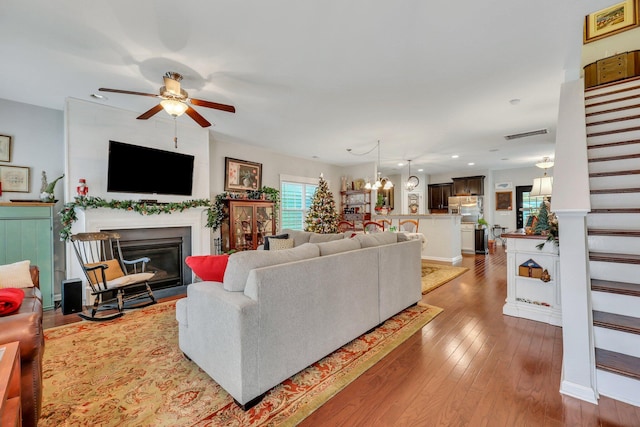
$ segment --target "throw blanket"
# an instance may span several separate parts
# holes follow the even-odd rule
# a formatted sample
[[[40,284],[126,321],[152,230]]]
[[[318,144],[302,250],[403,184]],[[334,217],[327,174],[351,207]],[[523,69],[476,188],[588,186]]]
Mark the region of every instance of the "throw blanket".
[[[23,300],[25,295],[23,290],[18,288],[6,288],[4,289],[0,289],[0,316],[8,315],[18,310]]]

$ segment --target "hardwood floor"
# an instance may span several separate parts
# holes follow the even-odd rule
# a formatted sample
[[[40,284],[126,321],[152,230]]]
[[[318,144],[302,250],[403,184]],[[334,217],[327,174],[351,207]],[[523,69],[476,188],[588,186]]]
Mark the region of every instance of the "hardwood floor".
[[[423,301],[443,308],[444,312],[413,336],[304,420],[300,426],[568,426],[640,426],[640,409],[602,396],[596,406],[558,393],[561,373],[562,351],[562,329],[548,324],[502,315],[502,308],[506,294],[506,255],[499,245],[494,255],[465,256],[461,264],[471,270],[461,276],[425,295]],[[76,315],[62,316],[58,310],[45,312],[45,328],[81,320]]]

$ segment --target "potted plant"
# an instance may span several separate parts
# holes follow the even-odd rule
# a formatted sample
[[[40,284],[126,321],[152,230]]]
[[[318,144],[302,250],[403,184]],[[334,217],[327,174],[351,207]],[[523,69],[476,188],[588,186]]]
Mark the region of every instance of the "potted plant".
[[[379,212],[380,211],[383,209],[384,205],[384,197],[382,193],[380,191],[377,195],[377,198],[375,206],[375,210]]]
[[[485,228],[488,226],[488,222],[483,218],[479,218],[477,221],[477,228],[480,229]]]

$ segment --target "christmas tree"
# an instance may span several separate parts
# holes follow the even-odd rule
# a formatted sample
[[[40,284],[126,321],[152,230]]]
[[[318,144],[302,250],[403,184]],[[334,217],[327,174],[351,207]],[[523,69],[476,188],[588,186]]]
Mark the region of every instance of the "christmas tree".
[[[314,194],[312,202],[305,221],[305,231],[307,231],[324,234],[331,233],[336,233],[338,230],[337,226],[339,217],[335,207],[335,202],[326,182],[321,173],[318,187]]]
[[[549,230],[548,206],[545,201],[542,201],[540,205],[539,211],[537,217],[537,223],[535,227],[535,234],[546,234],[542,233]]]

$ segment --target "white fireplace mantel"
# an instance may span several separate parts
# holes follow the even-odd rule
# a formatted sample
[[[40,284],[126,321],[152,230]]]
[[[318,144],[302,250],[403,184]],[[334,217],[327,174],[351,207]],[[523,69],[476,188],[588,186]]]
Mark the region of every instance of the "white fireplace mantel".
[[[95,232],[103,230],[149,228],[182,227],[191,227],[191,255],[205,255],[211,253],[211,230],[206,227],[207,221],[206,207],[193,207],[180,212],[174,212],[170,214],[142,215],[137,212],[105,208],[87,209],[76,208],[77,221],[73,223],[71,230],[72,234],[83,232]],[[77,278],[84,279],[84,275],[73,251],[72,245],[68,243],[66,248],[67,278]]]

